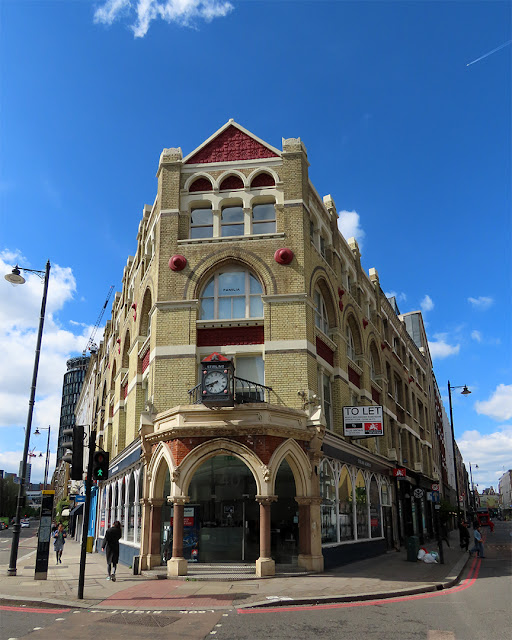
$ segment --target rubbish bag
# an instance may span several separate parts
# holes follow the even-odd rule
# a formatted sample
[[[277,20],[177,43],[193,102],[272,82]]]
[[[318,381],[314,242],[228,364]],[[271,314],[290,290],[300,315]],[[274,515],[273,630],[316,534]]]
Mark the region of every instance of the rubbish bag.
[[[430,553],[426,553],[428,554],[425,554],[422,560],[423,562],[428,563],[437,563],[437,561],[435,557]]]
[[[424,548],[420,548],[418,552],[417,558],[418,560],[422,560],[426,554],[427,553],[425,549]]]

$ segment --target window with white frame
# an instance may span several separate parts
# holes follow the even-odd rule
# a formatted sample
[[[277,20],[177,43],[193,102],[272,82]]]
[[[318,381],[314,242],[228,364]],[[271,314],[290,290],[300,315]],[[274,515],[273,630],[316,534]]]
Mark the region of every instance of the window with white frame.
[[[321,404],[326,423],[326,428],[331,431],[333,427],[332,420],[332,392],[330,376],[325,370],[319,369],[318,376],[319,374],[319,385]]]
[[[321,510],[321,535],[322,543],[328,543],[337,542],[337,530],[336,521],[337,517],[336,498],[336,482],[335,475],[331,466],[327,460],[324,460],[320,466],[320,494],[322,499]]]
[[[218,271],[210,280],[204,289],[200,298],[200,320],[206,320],[256,318],[263,318],[262,288],[260,283],[253,274],[245,270]]]
[[[355,351],[355,344],[353,334],[351,328],[347,324],[347,355],[350,360],[355,361],[356,352]]]
[[[194,208],[191,210],[190,227],[190,238],[204,238],[213,237],[213,214],[211,206],[210,207]]]
[[[221,236],[224,237],[244,235],[244,212],[242,206],[228,206],[222,208],[221,215]]]
[[[275,205],[272,203],[266,203],[262,204],[254,204],[252,211],[252,233],[254,234],[275,233],[276,229],[276,218]]]
[[[325,302],[322,294],[318,288],[314,292],[315,320],[315,324],[323,333],[328,334],[328,327],[329,329],[327,310]]]

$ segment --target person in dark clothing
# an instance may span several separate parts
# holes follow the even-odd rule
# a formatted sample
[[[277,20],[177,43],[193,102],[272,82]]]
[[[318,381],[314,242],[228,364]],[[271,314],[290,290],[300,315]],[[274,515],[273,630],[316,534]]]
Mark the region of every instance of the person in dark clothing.
[[[119,521],[115,521],[112,526],[106,531],[102,546],[102,550],[106,551],[107,568],[108,572],[107,580],[116,581],[116,569],[119,558],[119,541],[122,534],[121,529],[121,525]]]
[[[470,537],[467,523],[463,520],[459,523],[460,543],[460,548],[468,551],[469,545],[469,541]]]

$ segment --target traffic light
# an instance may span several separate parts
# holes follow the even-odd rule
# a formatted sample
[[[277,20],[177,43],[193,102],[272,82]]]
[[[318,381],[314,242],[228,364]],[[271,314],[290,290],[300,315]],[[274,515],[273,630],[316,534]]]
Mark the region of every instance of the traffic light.
[[[63,447],[68,450],[62,458],[63,461],[68,462],[71,466],[71,471],[70,476],[72,480],[83,480],[83,460],[84,438],[84,426],[75,426],[69,429],[65,429],[61,432],[64,438],[69,437],[73,438],[67,442],[63,442]]]
[[[93,480],[97,480],[102,481],[108,479],[109,459],[109,453],[100,450],[95,452],[93,456],[93,463],[92,476]]]

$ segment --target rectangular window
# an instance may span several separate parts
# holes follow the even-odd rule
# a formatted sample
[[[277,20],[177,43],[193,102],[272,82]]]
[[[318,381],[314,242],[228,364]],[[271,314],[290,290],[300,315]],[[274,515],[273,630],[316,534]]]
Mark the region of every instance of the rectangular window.
[[[193,238],[202,238],[213,237],[213,213],[211,208],[200,208],[191,210],[190,237]]]
[[[221,215],[221,236],[224,237],[244,235],[244,215],[243,208],[239,206],[232,207],[227,207],[222,210]]]
[[[275,233],[276,229],[276,217],[274,204],[259,204],[254,206],[252,212],[252,234]]]

